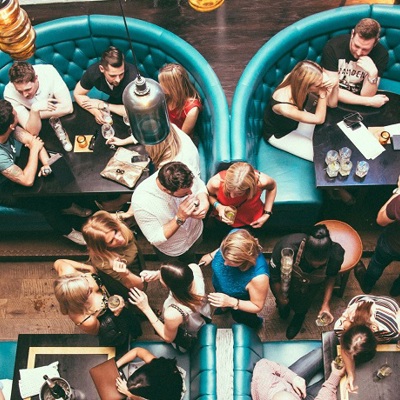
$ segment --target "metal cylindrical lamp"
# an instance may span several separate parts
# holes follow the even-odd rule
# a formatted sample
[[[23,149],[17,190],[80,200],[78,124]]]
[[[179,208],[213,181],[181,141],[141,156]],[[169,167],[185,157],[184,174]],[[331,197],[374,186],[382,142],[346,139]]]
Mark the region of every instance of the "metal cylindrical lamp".
[[[138,142],[144,145],[154,145],[163,141],[169,133],[170,129],[167,107],[164,94],[159,84],[155,81],[151,79],[146,79],[138,75],[137,78],[126,87],[123,94],[123,101],[129,120],[132,133]]]
[[[15,60],[25,60],[31,57],[35,51],[35,41],[36,35],[28,16],[25,10],[21,9],[18,0],[0,0],[0,50],[1,50],[7,53]]]

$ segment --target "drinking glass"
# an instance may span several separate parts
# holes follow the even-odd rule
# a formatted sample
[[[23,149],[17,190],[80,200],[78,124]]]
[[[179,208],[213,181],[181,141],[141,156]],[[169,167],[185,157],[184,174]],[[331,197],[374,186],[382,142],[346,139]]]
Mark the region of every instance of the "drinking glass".
[[[339,162],[335,161],[329,164],[326,170],[327,174],[330,178],[332,178],[337,176],[340,168]]]
[[[115,132],[113,128],[110,124],[103,124],[101,130],[102,136],[107,140],[115,136]],[[115,149],[115,145],[111,144],[110,147],[111,149]]]
[[[133,143],[135,144],[139,143],[138,142],[134,136],[132,132],[132,128],[130,127],[130,123],[129,118],[125,113],[123,116],[123,122],[129,127],[128,131],[130,135],[133,139]]]
[[[83,135],[79,135],[77,138],[77,142],[79,147],[81,148],[85,148],[87,145],[87,141],[85,136]]]
[[[112,311],[116,310],[119,307],[120,303],[120,298],[118,296],[114,295],[113,295],[109,297],[108,302],[108,308]]]
[[[283,248],[281,251],[281,272],[285,274],[290,274],[292,270],[294,254],[294,252],[292,248]]]
[[[391,367],[386,363],[385,362],[376,372],[376,376],[374,377],[378,380],[380,380],[391,375],[393,371]]]
[[[342,159],[340,163],[340,165],[339,174],[344,177],[350,175],[351,170],[353,165],[350,159]]]
[[[380,134],[379,141],[381,145],[386,145],[388,142],[390,138],[390,133],[386,131],[382,131]]]
[[[103,118],[107,125],[108,124],[113,124],[113,121],[109,106],[109,104],[105,102],[101,102],[98,107],[99,109],[102,113]]]
[[[337,151],[335,150],[329,150],[326,155],[325,162],[328,165],[333,162],[338,161],[339,155]]]
[[[368,162],[364,161],[358,161],[357,164],[356,171],[356,175],[361,178],[365,177],[367,174],[369,170],[369,166]]]
[[[330,317],[327,313],[323,312],[322,314],[318,316],[315,322],[316,322],[316,325],[321,327],[326,326],[332,323],[333,321],[332,317]]]
[[[340,149],[339,152],[340,161],[350,160],[352,153],[351,149],[347,148],[348,147],[344,147]]]
[[[236,217],[237,211],[236,207],[232,206],[227,206],[224,211],[224,213],[225,217],[231,221],[232,223],[234,222]]]

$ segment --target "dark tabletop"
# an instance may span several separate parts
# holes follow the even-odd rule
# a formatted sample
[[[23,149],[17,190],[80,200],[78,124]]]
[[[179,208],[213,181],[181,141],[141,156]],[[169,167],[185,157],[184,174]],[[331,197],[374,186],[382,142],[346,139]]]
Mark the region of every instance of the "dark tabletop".
[[[394,93],[384,92],[391,100],[379,109],[375,108],[360,106],[352,106],[339,103],[339,107],[332,109],[328,109],[326,121],[323,125],[317,126],[315,130],[313,139],[314,151],[314,163],[317,187],[360,186],[396,185],[400,172],[400,151],[394,151],[391,144],[384,145],[385,151],[373,160],[366,160],[360,152],[341,130],[337,125],[338,122],[342,121],[343,117],[353,111],[358,111],[363,117],[363,122],[366,127],[384,126],[400,122],[400,96]],[[325,170],[326,169],[325,158],[327,152],[332,149],[337,151],[343,147],[349,147],[352,151],[352,155],[353,169],[348,177],[343,177],[329,178]],[[365,160],[370,164],[370,169],[366,177],[361,179],[355,175],[357,161]]]
[[[66,130],[73,146],[77,135],[93,135],[98,129],[98,136],[96,140],[93,152],[66,152],[50,126],[48,120],[43,120],[40,136],[43,140],[48,151],[61,153],[64,160],[60,163],[62,171],[58,170],[46,177],[36,178],[33,187],[24,187],[16,184],[12,193],[17,196],[34,196],[92,194],[113,193],[129,193],[133,191],[122,185],[104,178],[99,175],[115,152],[107,145],[101,134],[101,126],[96,123],[94,118],[91,114],[74,104],[74,113],[61,118],[63,126]],[[121,117],[113,114],[114,127],[117,137],[124,138],[129,135],[128,128],[123,122]],[[28,150],[24,148],[18,163],[22,167],[27,163]],[[142,154],[146,153],[144,147],[139,145],[127,147]],[[140,182],[148,176],[146,170],[142,175]]]

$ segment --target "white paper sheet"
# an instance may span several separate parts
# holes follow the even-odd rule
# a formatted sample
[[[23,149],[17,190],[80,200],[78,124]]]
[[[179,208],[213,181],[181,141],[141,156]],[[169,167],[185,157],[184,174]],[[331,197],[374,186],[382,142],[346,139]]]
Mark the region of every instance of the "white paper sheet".
[[[395,123],[397,124],[393,124],[385,126],[382,130],[385,130],[389,132],[391,136],[398,135],[400,135],[400,123]]]
[[[51,378],[56,377],[60,377],[58,370],[58,366],[59,362],[57,361],[47,366],[40,367],[28,369],[20,369],[20,374],[21,378],[19,382],[20,393],[22,398],[25,398],[37,395],[39,395],[41,388],[45,381],[42,376],[47,375]]]
[[[367,159],[374,159],[382,153],[385,149],[379,142],[375,137],[366,127],[363,123],[360,123],[361,127],[354,130],[347,127],[343,121],[340,121],[337,125],[346,135],[358,149],[363,155]]]

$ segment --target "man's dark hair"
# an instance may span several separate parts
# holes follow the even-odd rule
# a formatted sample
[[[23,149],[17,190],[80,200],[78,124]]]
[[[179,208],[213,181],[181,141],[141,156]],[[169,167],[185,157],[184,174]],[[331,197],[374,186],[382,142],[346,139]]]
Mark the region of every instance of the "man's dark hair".
[[[6,100],[0,100],[0,136],[4,135],[12,124],[14,123],[15,119],[15,117],[13,113],[13,108],[11,104],[11,103]]]
[[[124,55],[119,49],[113,46],[110,46],[102,55],[102,57],[100,61],[100,65],[104,67],[106,69],[110,66],[117,68],[122,66],[125,60]]]
[[[35,81],[36,75],[35,71],[32,65],[26,62],[18,61],[13,64],[9,70],[9,77],[11,82],[14,83],[26,83]]]
[[[332,241],[329,232],[325,224],[320,224],[312,227],[310,233],[310,234],[306,240],[304,250],[304,255],[308,262],[317,261],[326,261],[328,260],[332,245]]]
[[[188,167],[184,164],[180,162],[169,162],[162,167],[159,172],[158,177],[159,181],[164,188],[173,193],[181,189],[186,188],[190,188],[193,183],[194,176]]]
[[[380,24],[375,20],[370,18],[365,18],[360,20],[354,29],[354,34],[357,34],[362,38],[366,40],[375,39],[379,39],[380,32],[381,28]]]

